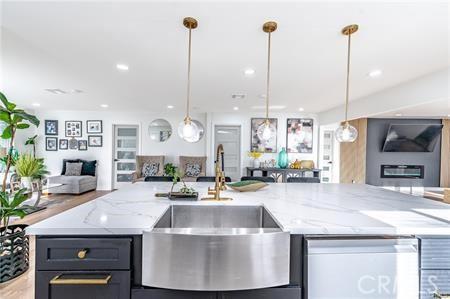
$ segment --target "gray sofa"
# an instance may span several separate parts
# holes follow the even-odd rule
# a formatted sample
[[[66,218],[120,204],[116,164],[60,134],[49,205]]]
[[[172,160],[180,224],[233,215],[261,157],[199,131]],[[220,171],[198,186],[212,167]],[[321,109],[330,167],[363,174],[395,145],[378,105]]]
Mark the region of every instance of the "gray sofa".
[[[63,184],[60,186],[52,187],[48,192],[55,194],[79,194],[97,189],[97,180],[96,171],[97,161],[89,161],[78,159],[69,160],[63,159],[63,165],[61,175],[53,176],[48,178],[49,184]],[[83,163],[82,171],[80,176],[65,176],[66,162],[79,162]]]

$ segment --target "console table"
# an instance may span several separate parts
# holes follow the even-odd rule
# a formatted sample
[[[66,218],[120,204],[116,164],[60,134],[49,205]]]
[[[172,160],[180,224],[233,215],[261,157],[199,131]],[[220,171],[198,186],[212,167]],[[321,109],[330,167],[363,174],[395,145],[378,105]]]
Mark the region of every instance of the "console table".
[[[274,168],[263,168],[247,167],[247,176],[254,176],[254,171],[261,171],[263,176],[267,177],[268,176],[274,177],[277,182],[280,177],[283,183],[287,182],[287,177],[305,177],[307,173],[312,173],[312,177],[319,178],[320,180],[320,175],[321,169],[301,169],[285,168],[285,169],[273,167]]]

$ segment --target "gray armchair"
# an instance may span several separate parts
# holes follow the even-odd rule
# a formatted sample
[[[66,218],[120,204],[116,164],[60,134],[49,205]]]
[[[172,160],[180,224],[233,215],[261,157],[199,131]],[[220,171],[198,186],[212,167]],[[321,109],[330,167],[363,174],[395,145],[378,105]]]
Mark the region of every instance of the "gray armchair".
[[[164,174],[164,162],[165,156],[151,156],[137,155],[136,158],[136,170],[133,174],[132,182],[134,183],[140,181],[144,181],[145,178],[142,173],[142,169],[145,163],[159,163],[158,172],[154,175],[159,176],[165,175]]]

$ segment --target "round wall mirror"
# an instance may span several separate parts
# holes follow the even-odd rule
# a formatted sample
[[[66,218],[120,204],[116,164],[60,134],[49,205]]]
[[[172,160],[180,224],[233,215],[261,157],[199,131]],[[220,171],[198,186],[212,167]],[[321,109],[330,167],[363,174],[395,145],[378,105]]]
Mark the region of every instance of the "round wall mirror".
[[[204,127],[200,121],[196,120],[190,120],[197,126],[198,130],[198,134],[196,134],[193,136],[189,138],[184,138],[184,140],[188,142],[193,143],[197,142],[201,140],[203,136],[205,131]]]
[[[150,140],[154,142],[163,142],[167,141],[170,137],[172,133],[172,128],[169,122],[163,119],[155,119],[150,123],[149,128],[149,132]]]

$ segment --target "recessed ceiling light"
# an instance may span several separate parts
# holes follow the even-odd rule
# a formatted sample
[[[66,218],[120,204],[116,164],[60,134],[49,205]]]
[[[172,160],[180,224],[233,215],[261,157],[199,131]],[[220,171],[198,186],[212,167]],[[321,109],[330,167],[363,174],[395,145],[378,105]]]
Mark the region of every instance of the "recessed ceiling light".
[[[303,112],[305,109],[302,107],[301,106],[298,110],[301,112]]]
[[[172,105],[168,105],[167,108],[169,109],[173,109],[175,107]]]
[[[40,107],[40,104],[38,103],[33,103],[32,106],[36,107]]]
[[[129,66],[125,64],[117,64],[116,67],[117,69],[123,71],[127,71],[129,70]]]
[[[239,111],[239,107],[235,106],[234,108],[233,106],[233,110],[237,111],[238,109]]]
[[[400,117],[403,115],[400,113],[396,113],[395,116]]]
[[[244,70],[244,74],[246,77],[250,77],[254,76],[255,72],[255,70],[250,68]]]
[[[381,71],[383,70],[375,69],[377,70],[373,70],[368,73],[368,76],[372,78],[376,78],[381,76],[383,72]]]
[[[110,106],[107,104],[101,104],[100,107],[104,108],[108,108]]]

